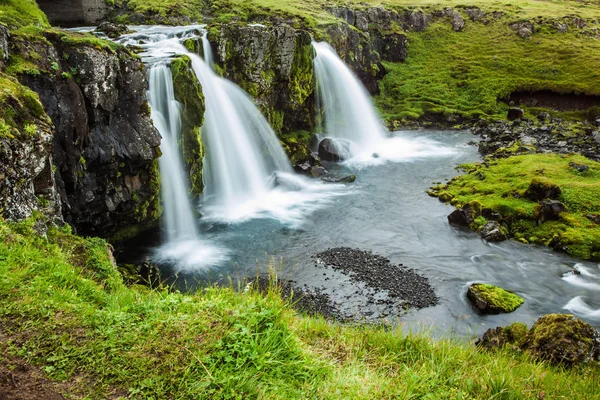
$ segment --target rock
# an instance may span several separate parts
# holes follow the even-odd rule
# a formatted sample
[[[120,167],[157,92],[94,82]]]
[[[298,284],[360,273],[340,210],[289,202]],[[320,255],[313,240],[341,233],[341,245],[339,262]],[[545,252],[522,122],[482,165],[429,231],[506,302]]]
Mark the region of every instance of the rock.
[[[476,22],[484,19],[485,17],[485,12],[480,9],[476,7],[469,7],[471,8],[467,8],[464,10],[468,17],[474,22]]]
[[[420,11],[409,11],[406,15],[406,20],[405,24],[407,28],[413,31],[420,32],[425,30],[429,24],[431,17],[419,10]]]
[[[556,200],[545,199],[540,202],[539,206],[536,207],[535,213],[539,222],[542,222],[550,220],[557,220],[560,218],[560,214],[567,211],[567,208],[560,201]]]
[[[518,21],[520,22],[515,22],[510,24],[509,26],[512,30],[516,31],[518,35],[522,38],[526,38],[530,36],[535,32],[534,25],[529,21]]]
[[[588,219],[594,223],[600,225],[600,214],[596,213],[597,214],[587,214],[586,217]]]
[[[495,221],[488,221],[481,229],[480,234],[482,238],[489,242],[497,242],[506,240],[506,235],[502,231],[502,229],[499,223]]]
[[[511,107],[508,111],[507,116],[508,120],[513,121],[524,118],[523,117],[524,113],[523,109],[515,107]]]
[[[538,201],[546,199],[558,199],[561,195],[561,191],[560,187],[556,184],[550,181],[543,178],[537,177],[532,179],[524,195],[527,198],[533,201]]]
[[[452,27],[454,31],[458,32],[463,30],[465,24],[462,16],[459,12],[455,11],[452,14]]]
[[[498,350],[508,345],[519,345],[527,333],[528,330],[526,325],[518,322],[515,322],[509,326],[492,328],[488,329],[475,343],[476,346],[487,350]]]
[[[4,25],[0,24],[0,69],[4,68],[4,64],[8,61],[10,53],[9,54],[10,46],[10,32],[8,28]]]
[[[551,117],[549,113],[547,112],[541,112],[537,114],[537,119],[542,122],[550,120]]]
[[[575,316],[567,314],[549,314],[538,319],[526,335],[521,345],[521,349],[537,359],[544,360],[556,365],[560,365],[568,367],[590,361],[600,361],[600,333],[591,326]]]
[[[532,35],[532,31],[529,28],[525,27],[521,27],[517,32],[518,35],[522,38],[526,38],[531,36]]]
[[[310,168],[310,174],[315,178],[317,178],[325,176],[328,172],[324,167],[320,166],[314,166]]]
[[[104,21],[97,27],[95,31],[104,33],[110,38],[117,38],[121,36],[130,32],[127,25],[121,24],[116,24],[106,21]]]
[[[592,137],[594,141],[595,141],[597,145],[600,145],[600,131],[596,131],[592,133]]]
[[[306,173],[310,171],[312,166],[310,162],[309,161],[306,161],[304,162],[293,166],[296,172]]]
[[[476,283],[471,285],[467,292],[467,297],[475,307],[476,309],[485,314],[490,314],[509,313],[513,311],[523,304],[524,300],[513,292],[492,285]]]
[[[589,170],[589,166],[584,164],[580,164],[573,162],[569,162],[569,166],[576,170],[580,172],[585,172]]]
[[[357,176],[353,175],[326,175],[328,176],[324,176],[321,178],[324,182],[331,183],[351,183],[355,181]]]
[[[344,157],[345,151],[340,148],[341,143],[329,138],[325,138],[319,143],[318,150],[318,154],[321,160],[325,161],[329,161],[336,162],[342,161],[346,158]]]
[[[457,209],[448,216],[448,220],[450,224],[460,226],[466,227],[470,227],[473,223],[477,217],[481,216],[482,210],[481,203],[474,201],[464,205],[461,209]]]
[[[566,24],[562,23],[556,23],[554,26],[558,33],[565,33],[568,31],[568,27]]]

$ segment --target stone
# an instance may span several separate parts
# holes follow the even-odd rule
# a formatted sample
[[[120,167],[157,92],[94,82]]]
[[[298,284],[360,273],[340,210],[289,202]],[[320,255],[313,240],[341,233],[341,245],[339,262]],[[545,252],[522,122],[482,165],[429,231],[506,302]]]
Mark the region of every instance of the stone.
[[[340,141],[337,142],[329,138],[325,138],[319,143],[318,150],[318,154],[321,160],[325,161],[338,162],[344,160],[344,154],[340,146]]]
[[[454,31],[459,32],[463,30],[465,24],[464,20],[462,16],[459,12],[455,11],[454,11],[452,15],[452,27]]]
[[[103,21],[96,29],[95,32],[101,32],[105,34],[110,38],[114,39],[125,34],[130,32],[127,25],[121,24],[115,24],[107,21]]]
[[[317,178],[325,176],[328,172],[323,166],[314,166],[310,168],[310,174],[315,178]]]
[[[509,345],[519,345],[527,333],[528,330],[526,325],[518,322],[515,322],[509,326],[503,327],[489,328],[475,343],[476,347],[488,350],[499,350]]]
[[[580,164],[573,162],[569,162],[569,166],[574,169],[580,172],[585,172],[589,170],[589,166],[584,164]]]
[[[502,231],[502,227],[498,222],[494,221],[488,221],[481,229],[480,234],[483,239],[489,242],[498,242],[506,240],[506,235]]]
[[[4,65],[8,60],[10,55],[9,51],[10,49],[10,32],[8,28],[4,25],[0,24],[0,70]]]
[[[529,28],[525,27],[521,27],[517,32],[518,35],[522,38],[526,38],[531,36],[532,35],[532,31]]]
[[[538,201],[546,199],[559,199],[561,195],[562,191],[558,185],[541,177],[537,177],[532,179],[524,195],[528,199],[534,201]]]
[[[484,314],[490,314],[509,313],[513,311],[523,304],[524,300],[513,292],[502,288],[487,284],[475,283],[470,286],[467,292],[467,297],[478,311]]]
[[[516,31],[518,35],[522,38],[526,38],[530,36],[535,32],[534,25],[529,21],[520,21],[512,23],[509,26],[512,30]]]
[[[479,8],[475,7],[469,7],[471,8],[467,8],[464,10],[468,17],[474,22],[476,22],[484,19],[485,17],[485,12]]]
[[[523,109],[516,107],[510,107],[508,111],[507,116],[508,120],[513,121],[524,118],[523,117],[524,113]]]
[[[600,333],[590,325],[573,315],[567,314],[550,314],[542,317],[537,320],[524,338],[520,348],[536,359],[547,361],[553,364],[568,367],[591,361],[600,361]]]
[[[470,227],[473,223],[477,217],[482,216],[482,208],[480,203],[475,201],[464,205],[461,209],[457,209],[448,216],[448,220],[450,224],[460,226],[466,227]]]
[[[551,117],[549,113],[547,112],[541,112],[537,114],[537,119],[542,122],[550,120]]]
[[[567,211],[566,206],[559,201],[555,200],[545,199],[540,202],[539,206],[537,206],[535,212],[538,217],[538,221],[542,222],[550,220],[557,220],[560,218],[560,214]]]
[[[323,182],[332,183],[351,183],[355,181],[357,176],[353,175],[326,175],[321,178]]]
[[[419,10],[420,11],[409,11],[406,17],[406,22],[407,28],[413,31],[420,32],[425,30],[429,24],[431,17]]]

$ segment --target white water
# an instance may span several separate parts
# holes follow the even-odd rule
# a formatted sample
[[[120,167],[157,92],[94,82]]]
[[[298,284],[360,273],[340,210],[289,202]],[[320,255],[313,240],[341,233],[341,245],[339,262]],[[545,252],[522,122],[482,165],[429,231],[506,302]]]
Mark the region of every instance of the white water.
[[[151,37],[145,37],[144,42],[150,42],[144,61],[152,63],[150,67],[148,96],[152,120],[162,137],[161,148],[162,155],[159,159],[163,213],[163,229],[165,233],[164,243],[156,252],[155,259],[160,262],[168,262],[186,270],[197,270],[216,265],[226,260],[225,251],[208,243],[201,241],[197,226],[197,220],[190,201],[188,179],[183,165],[181,151],[178,144],[181,136],[181,105],[175,98],[172,75],[166,59],[168,54],[162,46],[156,46],[155,43],[168,38],[159,36],[154,43]]]
[[[592,320],[596,321],[600,321],[600,309],[595,310],[586,303],[581,296],[577,296],[568,302],[563,308],[571,312],[576,315]]]
[[[439,143],[425,139],[408,139],[390,136],[376,112],[368,92],[359,80],[346,64],[339,58],[335,51],[327,42],[313,42],[313,46],[316,52],[314,63],[319,98],[318,103],[324,114],[324,135],[335,140],[338,144],[338,148],[342,147],[349,150],[345,155],[350,165],[358,167],[377,164],[387,161],[407,161],[425,157],[450,155],[455,154],[453,150],[443,147]]]

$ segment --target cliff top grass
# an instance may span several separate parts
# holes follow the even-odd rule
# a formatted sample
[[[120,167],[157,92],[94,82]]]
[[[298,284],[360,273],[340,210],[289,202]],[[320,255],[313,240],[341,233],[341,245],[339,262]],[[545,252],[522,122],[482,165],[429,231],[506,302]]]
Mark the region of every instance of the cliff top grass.
[[[3,23],[10,28],[16,28],[28,25],[34,25],[42,27],[49,27],[49,24],[45,14],[39,9],[35,0],[3,0],[0,4],[0,23]]]
[[[479,352],[475,347],[445,339],[434,341],[424,336],[408,335],[396,328],[372,326],[347,326],[328,322],[320,318],[298,315],[273,289],[263,296],[253,290],[242,292],[227,288],[206,288],[192,295],[161,289],[125,285],[110,258],[104,240],[77,238],[64,229],[51,228],[46,238],[35,233],[33,220],[13,225],[0,220],[0,368],[5,374],[24,362],[49,381],[46,386],[73,397],[100,398],[307,398],[337,399],[410,398],[536,398],[541,392],[550,398],[590,398],[596,393],[600,367],[594,364],[568,371],[529,361],[525,356],[507,351],[497,353]]]
[[[452,179],[448,184],[436,188],[439,197],[444,198],[459,207],[471,202],[479,202],[483,208],[493,210],[501,215],[503,225],[507,225],[510,236],[523,242],[563,247],[568,254],[585,259],[600,260],[600,225],[594,222],[595,216],[600,215],[600,164],[578,155],[532,154],[487,161],[482,164],[472,164],[460,166],[468,173]],[[538,201],[528,199],[526,194],[531,182],[545,182],[549,188],[554,185],[560,188],[559,200],[566,206],[567,212],[561,213],[559,219],[540,221],[540,207]],[[569,163],[588,166],[588,171],[581,172]],[[486,221],[479,221],[481,225]]]

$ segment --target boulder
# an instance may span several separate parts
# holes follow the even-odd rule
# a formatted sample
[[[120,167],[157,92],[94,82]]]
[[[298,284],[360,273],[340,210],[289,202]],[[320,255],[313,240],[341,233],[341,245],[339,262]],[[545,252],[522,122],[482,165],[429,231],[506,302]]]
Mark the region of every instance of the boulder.
[[[454,31],[458,32],[463,30],[465,24],[464,20],[462,16],[459,12],[455,11],[452,14],[452,27]]]
[[[538,201],[546,199],[557,199],[561,196],[561,191],[560,187],[556,184],[550,181],[539,177],[537,177],[532,179],[524,195],[528,199],[534,201]]]
[[[127,25],[121,24],[116,24],[106,21],[104,21],[97,27],[95,31],[104,33],[110,38],[116,38],[130,32]]]
[[[501,225],[495,221],[488,221],[481,229],[480,234],[483,239],[489,242],[498,242],[506,240],[506,235],[502,231]]]
[[[492,328],[488,329],[475,343],[476,346],[487,350],[498,350],[508,345],[519,345],[527,333],[528,330],[526,325],[518,322],[515,322],[509,326]]]
[[[588,361],[600,361],[600,333],[590,325],[573,315],[567,314],[549,314],[538,319],[524,338],[520,348],[537,359],[548,361],[553,364],[568,367]]]
[[[589,166],[584,164],[580,164],[573,162],[569,162],[569,166],[574,169],[580,172],[585,172],[589,170]]]
[[[537,216],[539,222],[542,222],[550,220],[557,220],[560,218],[560,214],[567,211],[566,206],[559,201],[555,200],[545,199],[540,202],[539,206],[537,206],[535,212]]]
[[[351,183],[355,181],[357,176],[353,175],[326,175],[321,178],[324,182],[331,183]]]
[[[325,138],[319,143],[318,150],[318,155],[321,160],[326,161],[338,162],[344,160],[344,151],[340,147],[340,142],[329,138]]]
[[[473,223],[477,217],[481,216],[482,210],[481,203],[474,201],[465,205],[460,209],[458,209],[453,212],[447,217],[450,224],[460,226],[466,227],[470,227]]]
[[[310,174],[315,178],[317,178],[325,176],[328,172],[324,167],[320,166],[312,166],[310,170]]]
[[[523,118],[524,113],[523,109],[516,107],[512,107],[508,109],[507,117],[510,121],[514,121]]]
[[[521,305],[523,304],[524,300],[513,292],[492,285],[477,283],[471,285],[467,292],[467,297],[475,307],[479,311],[484,314],[490,314],[509,313],[515,310]]]

